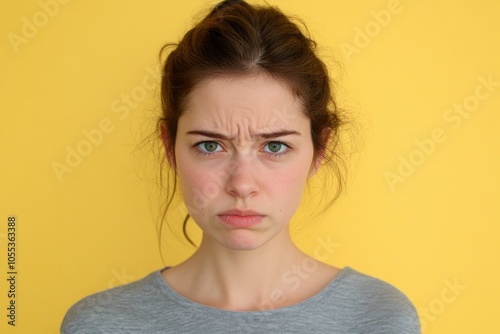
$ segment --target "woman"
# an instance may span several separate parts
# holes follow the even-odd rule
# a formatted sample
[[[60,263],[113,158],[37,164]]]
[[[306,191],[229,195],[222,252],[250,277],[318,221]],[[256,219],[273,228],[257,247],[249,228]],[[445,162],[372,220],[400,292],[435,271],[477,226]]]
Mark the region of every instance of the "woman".
[[[413,306],[405,296],[391,285],[346,267],[342,269],[326,265],[301,252],[290,240],[288,224],[299,204],[307,181],[322,165],[332,163],[341,119],[333,101],[326,67],[314,54],[314,42],[302,34],[297,26],[275,8],[251,6],[243,1],[224,1],[189,32],[169,55],[164,66],[162,86],[163,115],[159,128],[169,164],[173,170],[189,214],[203,232],[202,240],[196,252],[183,263],[154,272],[141,280],[87,297],[73,306],[67,313],[62,326],[62,333],[382,333],[420,333],[419,321]]]

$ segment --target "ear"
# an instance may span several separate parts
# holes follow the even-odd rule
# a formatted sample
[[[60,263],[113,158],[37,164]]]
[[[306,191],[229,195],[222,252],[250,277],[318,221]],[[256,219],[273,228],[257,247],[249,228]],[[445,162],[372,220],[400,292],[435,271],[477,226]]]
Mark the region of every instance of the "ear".
[[[316,174],[316,173],[319,169],[323,160],[323,152],[320,152],[315,158],[312,162],[311,165],[308,177],[311,177]]]
[[[329,141],[330,135],[330,129],[326,129],[323,131],[322,140],[324,149],[316,154],[311,164],[309,175],[309,177],[311,177],[316,174],[324,160],[326,149],[327,146]]]
[[[169,131],[167,130],[167,126],[165,121],[163,119],[160,123],[160,132],[163,145],[165,149],[166,155],[167,160],[171,168],[175,169],[174,148],[173,144],[170,140],[168,135]]]

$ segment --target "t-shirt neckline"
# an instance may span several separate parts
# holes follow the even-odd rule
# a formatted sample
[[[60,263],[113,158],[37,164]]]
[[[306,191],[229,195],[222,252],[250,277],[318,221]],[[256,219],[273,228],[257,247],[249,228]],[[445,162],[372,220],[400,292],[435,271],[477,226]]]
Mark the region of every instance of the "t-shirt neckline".
[[[235,311],[223,309],[198,303],[187,298],[172,289],[164,279],[161,273],[164,270],[170,268],[170,265],[154,272],[155,283],[162,294],[167,298],[172,300],[185,308],[192,308],[201,312],[211,312],[217,315],[226,314],[224,315],[259,314],[265,314],[286,312],[290,312],[296,309],[302,309],[310,304],[317,306],[324,299],[332,295],[342,284],[348,276],[354,272],[354,270],[347,266],[341,269],[330,282],[317,293],[304,300],[294,304],[273,309],[265,310],[239,311]]]

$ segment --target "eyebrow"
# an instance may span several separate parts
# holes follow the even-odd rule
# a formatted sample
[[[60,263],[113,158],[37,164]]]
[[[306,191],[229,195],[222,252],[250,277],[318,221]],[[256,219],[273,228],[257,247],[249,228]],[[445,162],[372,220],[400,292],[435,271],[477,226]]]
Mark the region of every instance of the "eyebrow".
[[[279,131],[267,133],[256,133],[251,137],[260,137],[266,139],[271,139],[289,135],[301,135],[299,132],[291,130],[279,130]],[[231,138],[219,133],[207,130],[193,130],[188,132],[185,134],[192,135],[200,135],[212,138],[224,140],[232,140],[235,138]]]

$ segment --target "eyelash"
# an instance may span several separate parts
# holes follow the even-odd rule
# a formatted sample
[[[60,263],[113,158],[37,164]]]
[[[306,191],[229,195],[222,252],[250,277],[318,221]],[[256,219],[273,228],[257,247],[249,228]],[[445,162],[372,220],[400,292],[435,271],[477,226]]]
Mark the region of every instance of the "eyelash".
[[[280,158],[291,152],[291,146],[288,144],[284,142],[280,141],[268,141],[270,142],[266,142],[265,146],[269,145],[271,143],[278,143],[286,147],[286,150],[280,153],[275,153],[263,152],[265,153],[269,156],[276,159]],[[196,150],[196,152],[202,156],[212,156],[219,152],[210,152],[210,153],[202,151],[199,147],[201,145],[205,143],[215,143],[220,147],[222,147],[222,145],[215,141],[211,141],[210,140],[206,141],[200,141],[194,144],[193,146]]]

